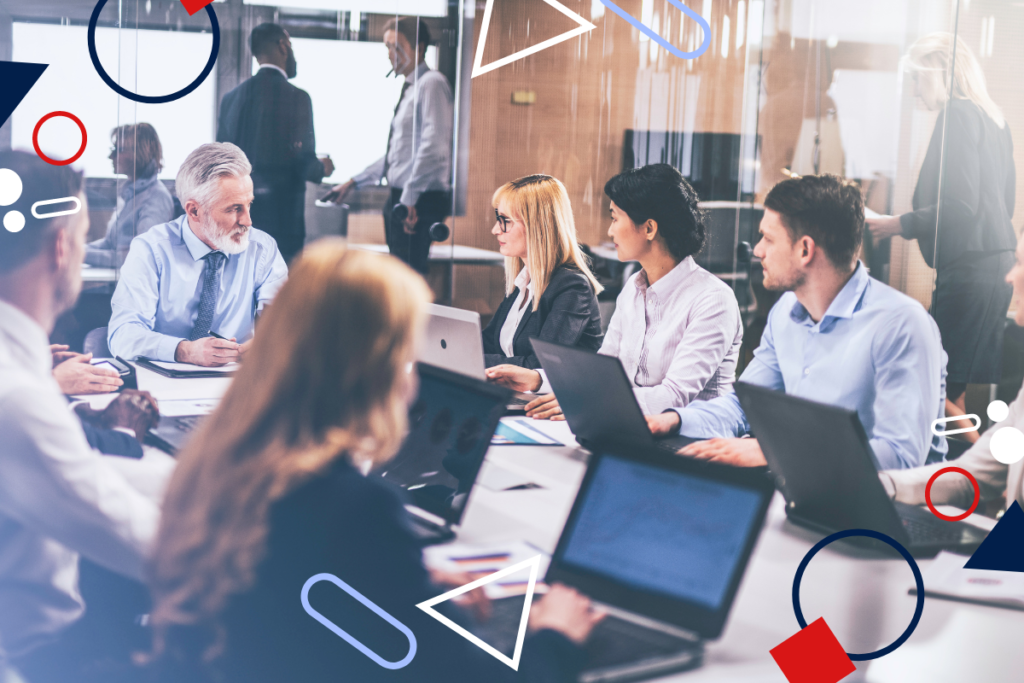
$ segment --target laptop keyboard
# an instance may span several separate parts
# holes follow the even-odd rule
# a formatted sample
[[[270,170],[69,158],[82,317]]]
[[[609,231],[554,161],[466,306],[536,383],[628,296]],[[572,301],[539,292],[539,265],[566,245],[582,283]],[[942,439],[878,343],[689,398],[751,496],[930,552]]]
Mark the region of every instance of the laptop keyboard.
[[[593,630],[585,646],[587,660],[584,668],[588,670],[608,668],[655,658],[662,658],[690,651],[699,654],[700,645],[658,630],[646,628],[631,622],[609,615],[604,618]],[[487,621],[476,626],[473,630],[479,637],[499,651],[511,655],[514,649],[524,598],[518,596],[492,601],[492,615]]]
[[[911,539],[913,545],[956,545],[961,541],[962,533],[958,525],[954,525],[937,519],[931,520],[914,519],[903,517],[902,521],[903,525]]]
[[[586,669],[611,667],[652,658],[665,657],[696,648],[694,643],[664,632],[644,627],[629,621],[608,615],[594,629],[585,646],[587,657]]]

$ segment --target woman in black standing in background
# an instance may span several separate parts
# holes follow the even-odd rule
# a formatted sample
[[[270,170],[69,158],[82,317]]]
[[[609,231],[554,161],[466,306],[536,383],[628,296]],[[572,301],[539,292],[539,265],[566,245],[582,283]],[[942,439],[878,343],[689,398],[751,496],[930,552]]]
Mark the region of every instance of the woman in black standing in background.
[[[1012,265],[1016,239],[1011,221],[1015,200],[1015,171],[1010,130],[1000,110],[988,94],[981,66],[964,42],[948,33],[932,33],[913,43],[906,58],[917,95],[930,110],[941,109],[919,176],[910,213],[866,219],[875,240],[899,234],[908,239],[917,239],[924,259],[937,273],[932,309],[948,357],[947,399],[963,410],[966,385],[999,383],[1003,332],[1013,289],[1003,280]]]

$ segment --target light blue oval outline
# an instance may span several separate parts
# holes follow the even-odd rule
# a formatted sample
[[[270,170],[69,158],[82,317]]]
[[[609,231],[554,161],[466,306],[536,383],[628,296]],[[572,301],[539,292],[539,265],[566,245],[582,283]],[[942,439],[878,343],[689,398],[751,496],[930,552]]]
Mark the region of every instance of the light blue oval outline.
[[[417,641],[411,630],[358,591],[333,574],[321,573],[308,578],[302,589],[301,600],[304,610],[313,618],[380,666],[390,670],[401,669],[411,662],[417,652]],[[317,611],[309,604],[308,593],[312,586],[322,581],[329,581],[353,597],[402,633],[407,638],[410,647],[407,656],[396,662],[385,660]]]
[[[671,4],[695,21],[701,26],[704,37],[702,44],[692,52],[684,52],[678,49],[647,26],[623,10],[611,0],[601,0],[602,4],[610,9],[633,26],[649,37],[672,54],[683,59],[699,57],[707,50],[710,44],[711,33],[709,24],[703,17],[678,0],[666,0]]]

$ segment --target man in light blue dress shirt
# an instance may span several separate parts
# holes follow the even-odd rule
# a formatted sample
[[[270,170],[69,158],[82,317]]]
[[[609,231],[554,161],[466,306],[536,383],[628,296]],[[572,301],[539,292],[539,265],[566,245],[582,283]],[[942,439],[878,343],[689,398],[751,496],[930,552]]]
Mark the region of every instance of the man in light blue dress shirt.
[[[186,362],[204,366],[217,366],[237,361],[250,345],[256,317],[286,281],[287,268],[272,237],[252,226],[249,211],[253,198],[251,167],[242,150],[230,143],[212,143],[196,148],[183,163],[176,179],[176,191],[186,211],[183,217],[154,227],[133,241],[112,300],[112,314],[108,331],[108,345],[113,354],[129,359],[144,357],[154,360]]]
[[[863,202],[858,188],[836,176],[825,175],[786,180],[776,185],[765,199],[765,212],[755,253],[762,261],[766,289],[786,292],[771,310],[760,346],[739,380],[856,411],[868,436],[878,469],[904,469],[944,459],[948,447],[944,437],[932,435],[930,423],[944,415],[946,360],[936,324],[919,302],[872,278],[857,257],[863,230]],[[739,438],[751,429],[734,391],[726,395],[647,418],[654,434],[676,433],[709,440],[687,446],[681,454],[743,466],[757,466],[767,464],[755,438]]]

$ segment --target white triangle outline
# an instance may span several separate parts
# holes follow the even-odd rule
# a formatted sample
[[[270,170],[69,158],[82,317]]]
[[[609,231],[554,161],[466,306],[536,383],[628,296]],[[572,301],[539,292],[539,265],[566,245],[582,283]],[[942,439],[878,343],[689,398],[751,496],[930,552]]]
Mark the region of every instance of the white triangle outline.
[[[474,61],[471,78],[484,74],[577,36],[595,29],[595,25],[569,9],[556,0],[543,0],[544,2],[578,23],[579,27],[497,60],[485,66],[481,65],[491,18],[494,0],[487,0],[481,30],[480,38]]]
[[[499,660],[517,671],[519,664],[538,572],[541,555],[539,554],[532,558],[511,566],[416,605],[420,609]],[[528,565],[531,569],[528,586],[513,656],[510,658],[452,620],[433,609],[434,606],[526,568]]]

